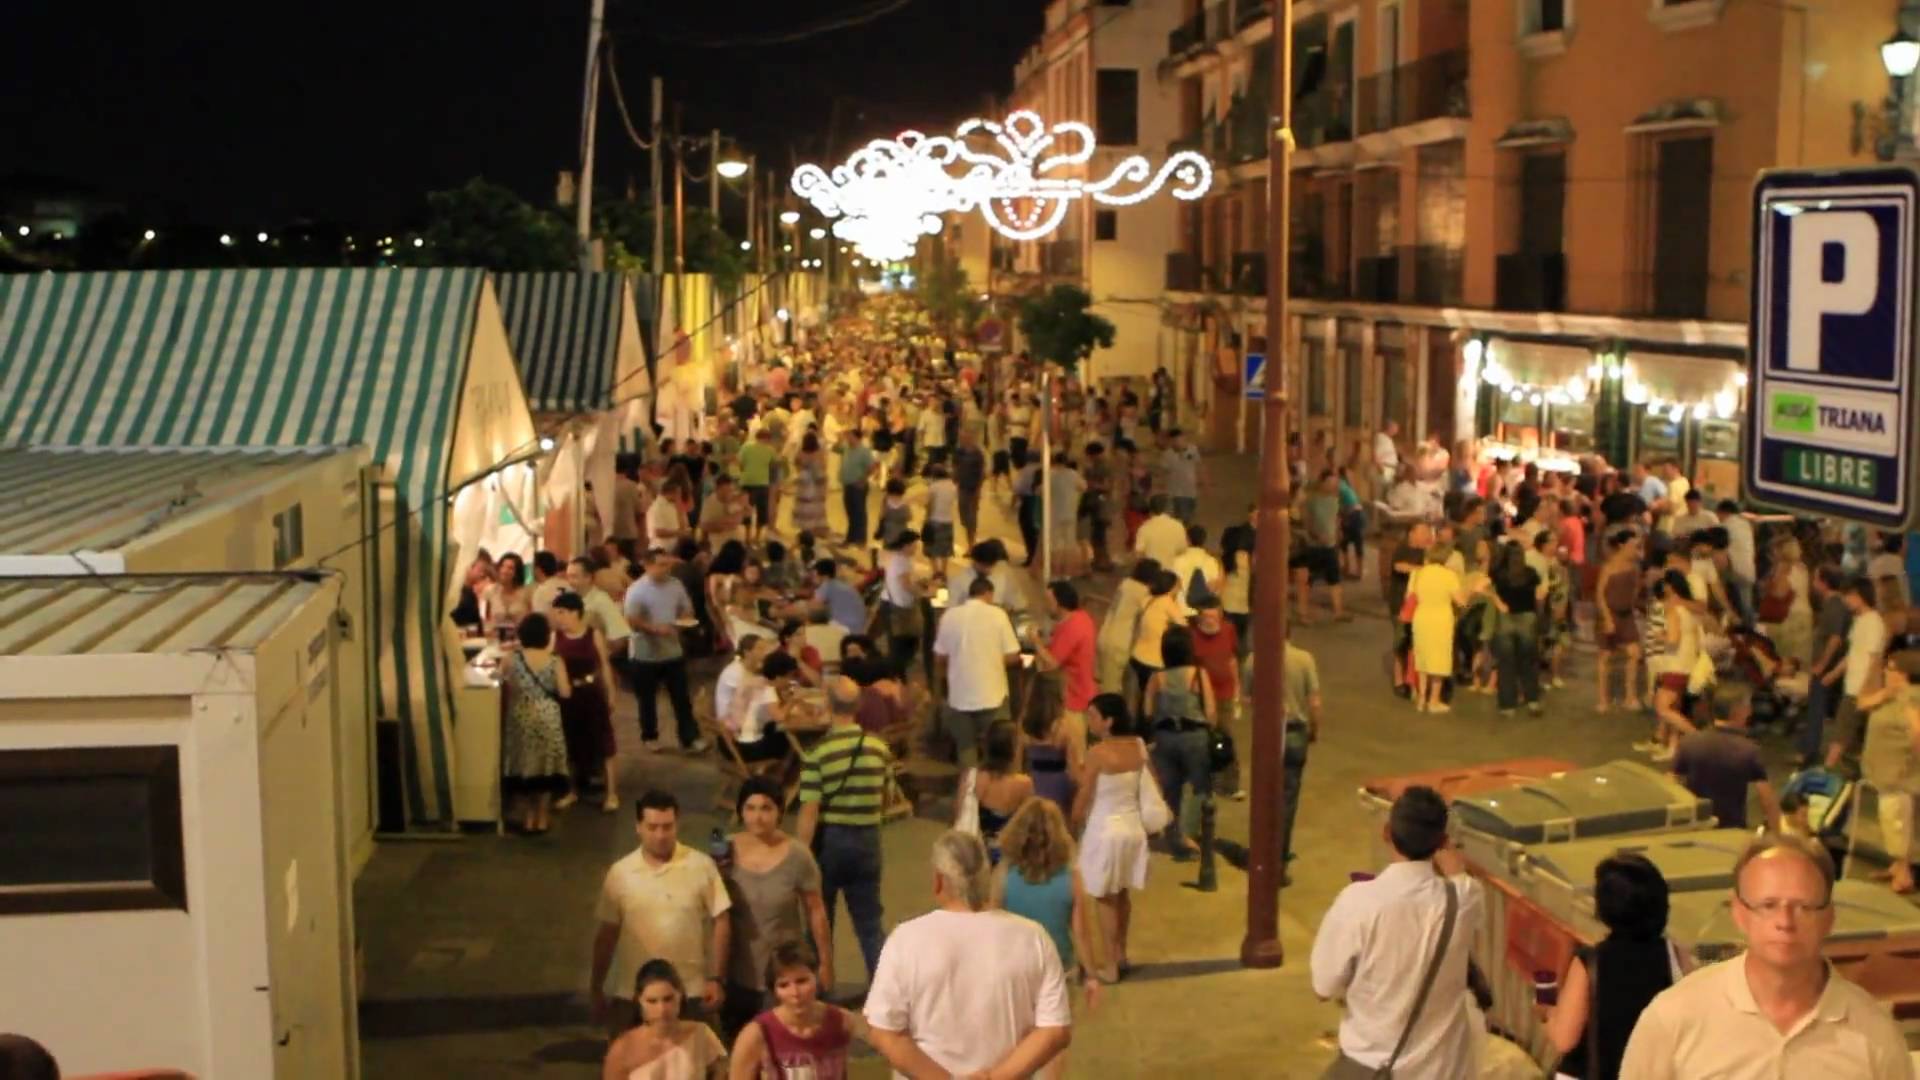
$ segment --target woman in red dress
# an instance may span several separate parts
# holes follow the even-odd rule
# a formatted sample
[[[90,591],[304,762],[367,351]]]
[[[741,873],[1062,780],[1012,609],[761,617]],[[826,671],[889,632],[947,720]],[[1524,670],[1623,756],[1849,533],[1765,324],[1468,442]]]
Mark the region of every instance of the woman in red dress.
[[[570,791],[554,805],[556,809],[569,808],[596,777],[604,783],[601,809],[610,813],[619,807],[615,778],[615,744],[611,718],[611,694],[612,682],[607,643],[601,632],[586,623],[583,600],[576,594],[564,591],[553,600],[553,653],[564,664],[574,692],[562,702],[562,723],[572,775]]]

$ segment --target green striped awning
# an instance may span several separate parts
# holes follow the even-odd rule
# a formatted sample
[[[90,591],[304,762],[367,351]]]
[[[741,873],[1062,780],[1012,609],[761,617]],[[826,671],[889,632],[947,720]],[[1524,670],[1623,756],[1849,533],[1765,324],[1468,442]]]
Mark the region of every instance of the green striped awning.
[[[445,549],[449,454],[485,275],[477,269],[227,269],[0,276],[0,446],[173,447],[299,447],[365,445],[389,468],[399,505],[390,521],[392,557],[376,588],[391,596],[380,613],[382,714],[399,718],[410,743],[409,797],[416,820],[451,817],[449,673],[439,631],[448,582]]]
[[[564,271],[502,274],[495,278],[509,341],[526,389],[529,406],[535,413],[586,413],[612,408],[618,365],[618,342],[627,283],[624,275],[614,272],[586,273]]]

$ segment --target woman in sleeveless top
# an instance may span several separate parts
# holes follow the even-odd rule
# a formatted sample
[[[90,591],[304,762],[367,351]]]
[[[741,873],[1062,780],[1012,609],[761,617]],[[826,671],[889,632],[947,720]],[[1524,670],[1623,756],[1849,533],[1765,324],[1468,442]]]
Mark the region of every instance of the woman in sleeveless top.
[[[1684,711],[1692,671],[1700,652],[1700,625],[1698,611],[1686,574],[1670,569],[1656,586],[1663,606],[1665,651],[1659,658],[1653,697],[1656,728],[1650,751],[1655,762],[1671,760],[1680,738],[1698,729]],[[1650,658],[1648,667],[1655,668],[1654,661]]]
[[[1596,681],[1598,695],[1597,710],[1603,713],[1609,709],[1607,668],[1610,657],[1619,656],[1622,668],[1622,703],[1628,711],[1637,711],[1640,706],[1637,693],[1636,666],[1641,654],[1635,607],[1639,590],[1640,538],[1630,530],[1621,530],[1612,537],[1612,554],[1601,569],[1597,586],[1600,650],[1597,658]]]
[[[1145,888],[1149,858],[1147,833],[1141,818],[1140,801],[1149,755],[1119,694],[1103,693],[1091,702],[1087,711],[1088,729],[1101,740],[1088,750],[1074,803],[1073,820],[1083,830],[1077,865],[1084,891],[1096,900],[1101,937],[1107,944],[1100,976],[1110,983],[1130,968],[1127,945],[1131,911],[1131,892]]]
[[[1029,710],[1023,765],[1033,784],[1034,793],[1043,799],[1052,801],[1064,813],[1071,812],[1074,784],[1072,771],[1077,762],[1072,762],[1059,717],[1049,715],[1050,710]]]
[[[511,801],[518,804],[521,830],[530,835],[544,834],[550,828],[550,814],[555,794],[566,790],[569,765],[561,715],[561,702],[573,693],[564,665],[551,652],[552,629],[546,616],[532,613],[521,620],[516,631],[519,646],[506,661],[504,678],[509,700],[502,738],[503,789]]]
[[[999,836],[1006,823],[1019,807],[1035,795],[1034,781],[1016,769],[1017,732],[1010,721],[1000,720],[991,724],[984,738],[984,764],[963,776],[963,784],[971,786],[977,805],[977,831],[995,865],[1000,857]],[[964,830],[968,823],[956,819],[955,826]],[[964,815],[966,803],[963,798],[959,812]]]
[[[1089,1008],[1098,1006],[1100,984],[1093,967],[1095,950],[1089,936],[1091,918],[1084,888],[1074,862],[1074,847],[1062,810],[1046,799],[1031,799],[1014,814],[1002,832],[1004,859],[993,875],[993,905],[1038,923],[1052,940],[1069,980],[1078,968]],[[1066,1076],[1066,1052],[1062,1052],[1038,1075],[1046,1077]]]
[[[1164,837],[1177,862],[1196,857],[1199,846],[1183,835],[1180,824],[1183,791],[1190,788],[1195,797],[1206,801],[1212,794],[1211,745],[1210,730],[1215,722],[1216,704],[1209,680],[1194,663],[1192,633],[1181,625],[1165,631],[1160,648],[1166,666],[1148,680],[1144,694],[1145,708],[1151,719],[1151,760],[1173,817]]]
[[[852,1040],[867,1040],[867,1023],[859,1014],[820,1001],[817,963],[811,949],[798,942],[786,942],[774,948],[766,964],[765,979],[777,1003],[775,1007],[759,1014],[742,1029],[735,1043],[729,1076],[735,1080],[845,1080]]]
[[[1664,936],[1669,908],[1668,887],[1659,870],[1643,856],[1622,853],[1601,862],[1595,872],[1594,902],[1598,919],[1609,928],[1608,936],[1594,947],[1579,947],[1561,983],[1555,1004],[1544,1025],[1549,1040],[1563,1054],[1557,1075],[1578,1080],[1616,1080],[1630,1034],[1646,1005],[1683,975],[1681,955]]]
[[[795,495],[791,514],[793,527],[796,532],[824,536],[828,530],[827,491],[827,474],[825,460],[818,435],[810,433],[803,437],[795,464]]]
[[[685,994],[680,976],[670,962],[656,959],[644,963],[636,977],[635,997],[641,1024],[613,1040],[603,1065],[602,1080],[715,1080],[727,1076],[725,1048],[709,1026],[679,1017]]]
[[[614,768],[615,742],[611,719],[610,695],[613,685],[607,643],[599,631],[586,623],[583,599],[577,594],[565,591],[554,599],[552,617],[554,627],[553,652],[563,663],[573,692],[561,704],[563,732],[571,767],[570,790],[554,807],[563,810],[577,801],[579,794],[595,781],[603,783],[602,810],[610,813],[619,807]]]

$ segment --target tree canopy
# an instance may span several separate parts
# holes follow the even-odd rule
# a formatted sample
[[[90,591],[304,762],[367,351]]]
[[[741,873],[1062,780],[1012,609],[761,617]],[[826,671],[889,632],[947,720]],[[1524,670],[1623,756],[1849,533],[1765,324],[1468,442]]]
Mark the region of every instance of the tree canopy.
[[[1060,284],[1045,292],[1037,292],[1022,299],[1019,311],[1019,325],[1030,354],[1039,359],[1056,363],[1070,371],[1090,356],[1095,348],[1111,348],[1116,330],[1111,322],[1089,311],[1092,299],[1086,291],[1071,285]]]

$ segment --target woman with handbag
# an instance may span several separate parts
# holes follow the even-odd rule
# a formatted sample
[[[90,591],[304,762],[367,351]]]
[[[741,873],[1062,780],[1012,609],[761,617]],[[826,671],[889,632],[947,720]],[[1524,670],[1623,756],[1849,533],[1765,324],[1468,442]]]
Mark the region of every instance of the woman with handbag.
[[[520,619],[516,634],[519,646],[506,662],[503,681],[507,691],[507,705],[502,736],[502,785],[511,805],[517,805],[519,826],[526,835],[543,835],[550,827],[550,817],[555,794],[566,791],[570,767],[562,725],[561,702],[573,694],[564,664],[552,653],[552,627],[545,616],[535,613]]]
[[[914,578],[914,558],[920,544],[920,535],[912,529],[903,529],[890,540],[882,560],[883,586],[880,613],[887,637],[887,650],[901,680],[905,682],[911,674],[914,658],[920,653],[926,627],[921,605],[924,584]]]
[[[1180,818],[1183,791],[1188,788],[1202,801],[1212,798],[1212,731],[1218,710],[1211,683],[1195,663],[1192,633],[1183,626],[1166,630],[1161,645],[1165,666],[1148,680],[1144,693],[1145,713],[1152,718],[1152,763],[1173,816],[1165,840],[1176,861],[1188,861],[1198,855],[1198,845],[1182,834]]]
[[[1096,900],[1102,939],[1108,943],[1106,968],[1099,973],[1104,981],[1115,982],[1129,970],[1127,940],[1131,914],[1131,893],[1145,888],[1149,861],[1148,836],[1165,829],[1173,816],[1150,772],[1147,745],[1138,736],[1122,696],[1105,692],[1092,700],[1087,711],[1088,729],[1101,740],[1089,748],[1074,801],[1073,820],[1083,830],[1077,863],[1085,893]]]

